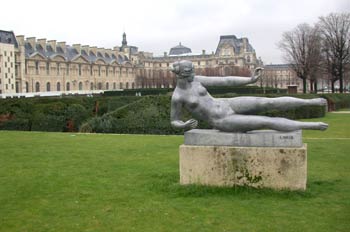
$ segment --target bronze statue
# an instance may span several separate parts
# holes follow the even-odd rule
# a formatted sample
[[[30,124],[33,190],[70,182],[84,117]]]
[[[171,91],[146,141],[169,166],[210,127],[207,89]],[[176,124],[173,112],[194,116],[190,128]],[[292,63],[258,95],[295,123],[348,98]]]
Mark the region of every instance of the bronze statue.
[[[208,122],[212,127],[221,131],[230,132],[245,132],[260,129],[271,129],[279,131],[293,131],[301,129],[306,129],[323,130],[327,129],[328,125],[322,122],[301,122],[284,118],[252,115],[255,113],[273,109],[284,110],[294,108],[301,106],[319,106],[328,104],[326,100],[322,98],[308,99],[301,99],[290,97],[267,98],[263,97],[246,97],[224,98],[214,98],[207,92],[206,86],[240,86],[255,83],[261,76],[262,72],[262,68],[256,68],[252,77],[242,77],[236,76],[218,77],[196,76],[192,62],[184,60],[173,63],[173,71],[176,75],[177,79],[177,84],[172,96],[171,105],[171,125],[176,128],[190,129],[197,127],[198,121],[192,118],[184,123],[181,119],[181,110],[184,106],[194,117]]]

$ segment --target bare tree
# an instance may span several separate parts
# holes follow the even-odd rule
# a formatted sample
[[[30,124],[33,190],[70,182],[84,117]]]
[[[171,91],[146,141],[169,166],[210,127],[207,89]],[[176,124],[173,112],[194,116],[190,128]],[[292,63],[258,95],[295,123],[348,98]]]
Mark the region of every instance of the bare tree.
[[[282,39],[278,45],[281,50],[285,53],[285,59],[290,65],[292,70],[295,71],[296,75],[303,80],[303,92],[306,93],[307,87],[306,88],[307,79],[311,77],[314,79],[318,77],[315,74],[321,59],[320,54],[320,39],[318,27],[312,27],[307,24],[300,24],[294,29],[290,31],[283,33]]]
[[[334,83],[339,80],[340,91],[342,94],[344,87],[344,76],[349,66],[350,60],[350,13],[332,13],[325,17],[320,17],[319,26],[321,30],[321,34],[323,39],[323,50],[325,54],[326,64],[327,70],[331,75],[332,92],[334,92]]]

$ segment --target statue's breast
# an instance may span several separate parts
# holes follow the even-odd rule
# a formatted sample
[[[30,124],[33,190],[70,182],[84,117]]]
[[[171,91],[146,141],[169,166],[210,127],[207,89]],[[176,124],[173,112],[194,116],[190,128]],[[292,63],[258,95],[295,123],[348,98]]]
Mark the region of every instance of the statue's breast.
[[[208,91],[203,87],[202,87],[198,90],[198,94],[201,96],[204,96],[208,94]]]

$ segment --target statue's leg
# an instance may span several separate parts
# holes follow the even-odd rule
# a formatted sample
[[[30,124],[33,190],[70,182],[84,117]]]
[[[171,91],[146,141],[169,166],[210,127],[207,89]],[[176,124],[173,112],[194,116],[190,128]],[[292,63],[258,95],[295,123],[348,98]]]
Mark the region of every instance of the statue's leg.
[[[228,102],[232,109],[238,114],[253,114],[259,112],[276,109],[279,110],[286,110],[303,106],[318,106],[327,105],[327,100],[323,98],[306,99],[302,99],[291,97],[266,98],[266,97],[234,97],[236,98],[222,99]]]
[[[323,130],[327,129],[328,125],[324,123],[320,122],[302,122],[291,120],[285,118],[271,117],[264,116],[244,115],[239,115],[235,114],[229,116],[222,119],[216,120],[212,123],[215,128],[222,131],[231,132],[244,132],[253,130],[264,129],[269,129],[281,131],[293,131],[301,129]]]

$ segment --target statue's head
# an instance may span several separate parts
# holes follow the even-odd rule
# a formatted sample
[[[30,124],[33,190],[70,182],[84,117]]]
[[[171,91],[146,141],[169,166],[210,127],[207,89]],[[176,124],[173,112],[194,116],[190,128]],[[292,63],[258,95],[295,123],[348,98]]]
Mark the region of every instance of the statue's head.
[[[172,71],[173,72],[176,74],[177,78],[184,79],[186,78],[187,79],[190,81],[192,81],[194,76],[194,67],[191,61],[185,60],[180,61],[174,62],[172,66],[173,66]]]

